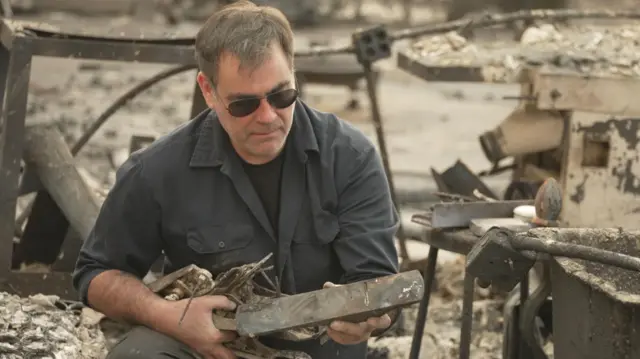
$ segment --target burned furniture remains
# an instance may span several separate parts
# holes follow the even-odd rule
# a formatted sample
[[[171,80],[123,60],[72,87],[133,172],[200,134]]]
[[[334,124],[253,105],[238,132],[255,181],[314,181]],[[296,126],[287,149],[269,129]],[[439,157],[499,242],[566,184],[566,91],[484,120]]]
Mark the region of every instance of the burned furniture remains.
[[[569,228],[545,228],[533,229],[525,233],[516,233],[495,227],[484,235],[468,255],[467,269],[469,274],[477,275],[485,281],[508,290],[526,274],[536,260],[543,262],[545,272],[538,287],[521,307],[520,320],[514,323],[522,329],[522,336],[529,346],[531,358],[546,358],[539,330],[531,323],[548,295],[552,294],[552,321],[554,357],[567,358],[624,358],[635,357],[640,351],[640,347],[636,331],[638,325],[635,313],[638,309],[638,291],[640,287],[640,260],[638,256],[640,232],[619,229]]]
[[[575,228],[552,230],[557,241],[572,243],[567,247],[575,249],[581,244],[635,256],[634,234],[587,228],[634,228],[637,223],[637,171],[640,133],[637,124],[640,109],[632,95],[640,83],[637,61],[636,43],[627,35],[639,33],[638,25],[574,26],[564,29],[546,24],[526,29],[519,43],[474,43],[454,32],[422,39],[398,55],[398,67],[428,81],[452,81],[520,84],[520,93],[505,99],[517,102],[512,113],[496,128],[479,136],[480,148],[497,169],[504,161],[512,158],[512,180],[504,199],[532,199],[546,178],[555,178],[559,185],[562,207],[558,220],[545,220],[536,224]],[[430,287],[429,274],[434,271],[438,248],[466,254],[477,245],[468,258],[468,276],[493,274],[502,278],[496,282],[508,288],[519,282],[520,303],[510,316],[505,317],[506,326],[504,359],[547,358],[540,344],[540,333],[532,323],[546,305],[553,314],[546,326],[552,327],[555,357],[570,358],[633,357],[638,351],[630,342],[634,334],[625,330],[633,325],[628,319],[616,319],[611,327],[601,321],[605,316],[630,315],[635,310],[633,296],[625,297],[628,288],[617,289],[599,273],[583,278],[583,269],[595,265],[603,273],[625,273],[630,285],[640,282],[640,273],[617,269],[622,263],[594,264],[595,257],[579,261],[560,259],[570,255],[539,248],[539,252],[548,253],[556,257],[530,257],[528,252],[514,251],[504,240],[482,241],[469,228],[427,228],[424,239],[430,244],[429,263],[425,271],[425,286]],[[485,266],[473,267],[483,245],[499,254],[494,261],[509,253],[508,266],[491,272]],[[522,276],[535,261],[540,284],[529,294],[528,276]],[[468,358],[468,327],[464,323],[468,310],[464,310],[460,358]],[[577,350],[574,343],[583,343],[603,335],[610,340],[599,349],[585,344],[586,350]],[[467,196],[457,188],[441,188],[448,183],[435,173],[440,191]],[[587,305],[591,297],[603,306],[601,311]],[[416,218],[429,227],[439,218]],[[568,312],[585,320],[570,319]],[[567,263],[581,263],[580,271],[574,266]],[[417,352],[412,349],[411,358],[417,358]]]

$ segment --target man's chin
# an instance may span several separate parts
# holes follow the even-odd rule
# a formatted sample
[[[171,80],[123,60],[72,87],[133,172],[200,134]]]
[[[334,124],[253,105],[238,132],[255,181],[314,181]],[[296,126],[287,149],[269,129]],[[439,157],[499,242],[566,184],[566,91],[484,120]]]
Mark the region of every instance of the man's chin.
[[[284,146],[281,144],[277,145],[274,143],[264,143],[259,146],[251,151],[252,155],[259,158],[263,158],[267,162],[275,158],[281,153]]]

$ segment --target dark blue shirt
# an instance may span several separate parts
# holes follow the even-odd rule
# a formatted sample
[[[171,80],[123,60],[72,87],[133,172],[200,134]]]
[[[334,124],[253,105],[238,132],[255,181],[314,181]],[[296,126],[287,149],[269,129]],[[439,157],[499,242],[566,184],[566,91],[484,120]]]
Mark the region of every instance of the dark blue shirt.
[[[371,141],[359,130],[331,114],[320,112],[299,101],[295,105],[293,125],[284,150],[277,237],[262,204],[226,134],[213,111],[208,110],[132,156],[118,171],[116,183],[106,198],[91,234],[82,247],[74,276],[74,284],[86,304],[89,282],[101,272],[113,269],[124,271],[142,278],[163,251],[166,257],[167,270],[171,271],[193,263],[216,274],[235,266],[257,261],[273,252],[277,258],[283,292],[292,294],[320,289],[326,281],[346,283],[398,273],[398,260],[393,238],[399,222],[380,157]],[[316,340],[310,342],[269,344],[307,352],[315,358],[365,358],[366,345],[342,346],[330,341],[321,346]]]

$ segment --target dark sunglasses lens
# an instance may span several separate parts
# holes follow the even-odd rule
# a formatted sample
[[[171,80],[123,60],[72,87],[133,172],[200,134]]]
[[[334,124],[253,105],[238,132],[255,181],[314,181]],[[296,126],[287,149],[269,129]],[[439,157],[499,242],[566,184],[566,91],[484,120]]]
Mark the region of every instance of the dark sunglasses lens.
[[[259,107],[260,103],[260,99],[244,99],[238,100],[233,102],[229,104],[228,109],[230,114],[235,117],[243,117],[248,115],[254,112]]]
[[[280,91],[269,95],[268,98],[269,103],[276,108],[281,109],[286,108],[292,105],[296,100],[298,96],[298,93],[296,89],[288,89],[286,90]]]

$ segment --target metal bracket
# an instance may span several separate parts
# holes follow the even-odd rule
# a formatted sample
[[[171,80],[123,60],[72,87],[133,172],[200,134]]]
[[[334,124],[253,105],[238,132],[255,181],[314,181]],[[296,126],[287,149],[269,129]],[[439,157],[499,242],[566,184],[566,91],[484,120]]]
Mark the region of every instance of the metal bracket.
[[[358,62],[365,66],[369,66],[378,60],[390,58],[392,54],[391,51],[392,40],[388,32],[384,26],[380,25],[372,28],[358,31],[352,34],[352,42]]]

